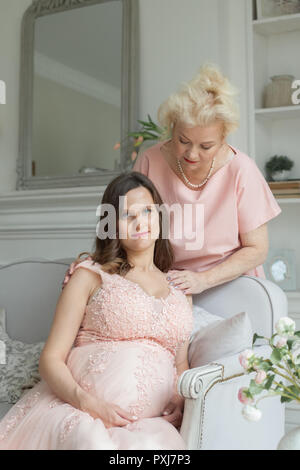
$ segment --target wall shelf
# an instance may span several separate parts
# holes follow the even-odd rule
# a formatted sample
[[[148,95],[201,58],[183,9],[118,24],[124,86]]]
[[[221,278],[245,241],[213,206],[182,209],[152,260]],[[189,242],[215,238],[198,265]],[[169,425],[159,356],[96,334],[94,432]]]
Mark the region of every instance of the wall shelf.
[[[288,74],[294,76],[296,80],[300,79],[299,47],[300,41],[300,13],[297,14],[254,20],[254,2],[246,0],[248,14],[247,47],[249,62],[249,100],[251,112],[249,139],[250,147],[254,154],[257,165],[264,172],[266,161],[273,155],[289,155],[294,162],[293,172],[291,178],[295,179],[300,177],[299,136],[300,104],[281,107],[263,108],[265,88],[273,75]],[[300,197],[293,197],[289,192],[285,198],[274,196],[282,211],[279,217],[270,223],[270,245],[274,251],[285,249],[293,250],[296,269],[296,291],[285,291],[288,301],[288,315],[296,322],[296,326],[300,331],[300,264],[299,223]],[[285,427],[287,431],[300,424],[300,414],[299,409],[292,406],[286,406],[286,412]]]
[[[300,13],[297,14],[280,16],[280,17],[269,18],[261,20],[253,20],[253,28],[254,32],[261,34],[265,36],[269,36],[275,34],[280,34],[288,32],[292,32],[300,29]]]
[[[267,119],[274,120],[289,119],[300,118],[300,105],[293,105],[291,106],[280,107],[270,108],[264,108],[256,109],[255,112],[255,116],[260,119]]]

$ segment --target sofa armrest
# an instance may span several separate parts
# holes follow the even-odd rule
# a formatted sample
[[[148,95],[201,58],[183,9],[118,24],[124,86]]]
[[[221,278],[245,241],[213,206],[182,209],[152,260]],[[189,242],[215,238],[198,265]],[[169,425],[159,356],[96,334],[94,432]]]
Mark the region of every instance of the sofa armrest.
[[[212,363],[184,371],[179,377],[177,387],[178,393],[185,398],[184,413],[180,433],[187,444],[188,449],[200,449],[201,445],[203,429],[203,423],[206,397],[210,390],[222,383],[235,379],[246,377],[240,386],[245,386],[245,380],[250,384],[250,375],[248,378],[239,362],[239,354],[221,358]],[[267,357],[272,349],[267,345],[253,348],[254,353],[258,356]],[[237,406],[239,405],[238,400],[236,395]],[[237,380],[237,388],[239,386]]]
[[[187,445],[187,449],[199,449],[201,445],[201,437],[205,397],[206,394],[211,387],[222,380],[222,366],[217,364],[210,364],[208,365],[195,368],[184,371],[179,378],[177,388],[179,394],[185,398],[183,418],[180,430],[180,433]]]

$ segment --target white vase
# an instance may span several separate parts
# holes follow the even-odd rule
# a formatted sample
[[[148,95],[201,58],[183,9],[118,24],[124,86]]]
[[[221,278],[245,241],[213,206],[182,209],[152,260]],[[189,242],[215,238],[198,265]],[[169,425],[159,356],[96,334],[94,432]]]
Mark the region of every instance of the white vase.
[[[292,99],[292,95],[293,91],[292,86],[295,77],[291,75],[279,75],[271,77],[271,83],[268,84],[265,89],[264,100],[264,108],[287,106],[291,106],[293,104]]]
[[[280,170],[282,171],[277,171],[272,173],[271,175],[273,180],[276,181],[286,181],[288,178],[290,171],[288,170]]]
[[[277,447],[277,450],[300,450],[300,427],[296,427],[284,435],[282,439],[280,441]]]

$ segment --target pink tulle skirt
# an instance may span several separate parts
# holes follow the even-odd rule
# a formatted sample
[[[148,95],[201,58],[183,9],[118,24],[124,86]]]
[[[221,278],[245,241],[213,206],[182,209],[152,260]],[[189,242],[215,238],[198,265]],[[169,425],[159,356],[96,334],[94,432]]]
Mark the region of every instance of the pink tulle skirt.
[[[138,417],[137,421],[124,427],[106,428],[100,419],[95,419],[86,412],[81,411],[62,401],[53,394],[47,383],[43,380],[30,390],[14,405],[0,422],[0,449],[31,450],[138,450],[150,449],[185,450],[186,446],[178,430],[171,424],[162,418],[162,411],[174,393],[177,376],[174,364],[174,356],[166,349],[156,343],[147,340],[141,341],[98,342],[73,348],[68,356],[67,364],[75,380],[87,391],[100,399],[116,404]]]

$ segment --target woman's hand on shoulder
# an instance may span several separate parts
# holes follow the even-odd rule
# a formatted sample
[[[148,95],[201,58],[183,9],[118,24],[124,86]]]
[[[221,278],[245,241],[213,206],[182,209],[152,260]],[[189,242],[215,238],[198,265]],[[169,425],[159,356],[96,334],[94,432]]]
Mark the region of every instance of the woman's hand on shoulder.
[[[74,272],[77,265],[83,261],[89,260],[93,259],[89,256],[84,260],[78,258],[74,261],[71,264],[65,274],[64,281],[63,279],[62,285],[62,289],[64,289],[64,288],[69,281],[71,277]]]
[[[187,270],[178,271],[176,270],[171,270],[168,274],[168,280],[171,285],[174,285],[175,288],[182,290],[184,294],[198,294],[204,291],[209,288],[205,272],[195,272]]]

